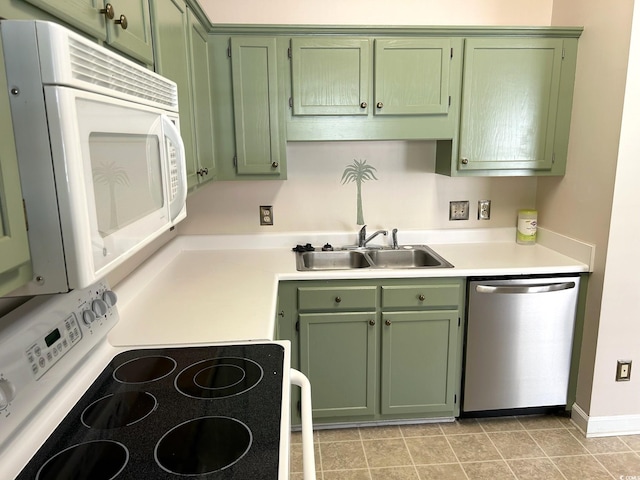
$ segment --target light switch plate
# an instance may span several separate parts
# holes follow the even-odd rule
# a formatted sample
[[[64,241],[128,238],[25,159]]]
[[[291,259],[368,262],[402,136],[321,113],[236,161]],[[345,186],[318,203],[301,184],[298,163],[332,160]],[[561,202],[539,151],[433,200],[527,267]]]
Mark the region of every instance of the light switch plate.
[[[469,220],[469,201],[450,201],[449,220]]]

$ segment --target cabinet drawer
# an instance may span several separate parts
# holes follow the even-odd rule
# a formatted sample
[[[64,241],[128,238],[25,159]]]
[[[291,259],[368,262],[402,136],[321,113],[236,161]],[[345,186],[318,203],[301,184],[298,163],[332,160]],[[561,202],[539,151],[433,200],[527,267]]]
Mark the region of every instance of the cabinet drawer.
[[[298,288],[298,301],[299,311],[322,310],[340,310],[373,309],[376,307],[377,299],[377,286],[357,286],[355,287],[302,287]]]
[[[382,308],[388,308],[411,307],[452,307],[457,309],[460,301],[460,284],[426,285],[422,285],[382,286]]]

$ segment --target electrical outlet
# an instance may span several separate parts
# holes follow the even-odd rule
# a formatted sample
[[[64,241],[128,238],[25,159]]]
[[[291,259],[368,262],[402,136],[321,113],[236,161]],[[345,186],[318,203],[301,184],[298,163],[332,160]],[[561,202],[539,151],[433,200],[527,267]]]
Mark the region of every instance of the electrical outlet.
[[[449,216],[449,220],[469,220],[469,201],[451,201],[450,204]]]
[[[260,206],[260,226],[269,226],[273,225],[273,206]]]
[[[619,360],[617,362],[616,377],[616,381],[629,381],[630,379],[631,368],[632,362],[629,360]]]
[[[478,214],[477,219],[480,220],[489,220],[490,218],[491,200],[479,200],[478,203]]]

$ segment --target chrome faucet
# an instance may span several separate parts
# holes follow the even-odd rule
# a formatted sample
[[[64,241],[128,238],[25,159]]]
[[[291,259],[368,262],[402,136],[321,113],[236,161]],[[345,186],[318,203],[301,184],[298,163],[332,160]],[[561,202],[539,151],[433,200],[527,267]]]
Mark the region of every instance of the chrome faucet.
[[[366,224],[360,230],[358,234],[358,247],[363,248],[372,240],[377,236],[381,234],[385,236],[389,235],[387,230],[378,230],[368,237],[366,237]]]
[[[395,227],[392,231],[392,247],[393,249],[397,249],[399,248],[398,246],[397,235],[398,229],[396,228]]]

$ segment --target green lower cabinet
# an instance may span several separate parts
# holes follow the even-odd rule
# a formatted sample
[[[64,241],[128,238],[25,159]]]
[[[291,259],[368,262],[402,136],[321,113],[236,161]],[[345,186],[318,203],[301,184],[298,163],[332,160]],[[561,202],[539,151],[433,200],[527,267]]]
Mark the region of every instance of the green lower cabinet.
[[[461,377],[465,283],[465,278],[430,278],[426,279],[381,279],[359,280],[293,281],[280,282],[278,297],[278,331],[281,339],[290,340],[292,345],[292,366],[308,376],[311,383],[314,422],[319,424],[376,422],[390,420],[437,418],[451,418],[458,415]],[[298,425],[300,420],[297,402],[299,397],[294,393],[292,408],[292,423]]]
[[[409,312],[386,312],[382,313],[381,414],[428,414],[434,412],[453,411],[455,390],[458,334],[458,311],[443,311]]]
[[[378,374],[377,363],[377,330],[375,320],[376,312],[358,313],[301,314],[299,318],[300,324],[300,369],[309,379],[312,385],[313,418],[356,416],[372,416],[375,412],[375,398]]]

